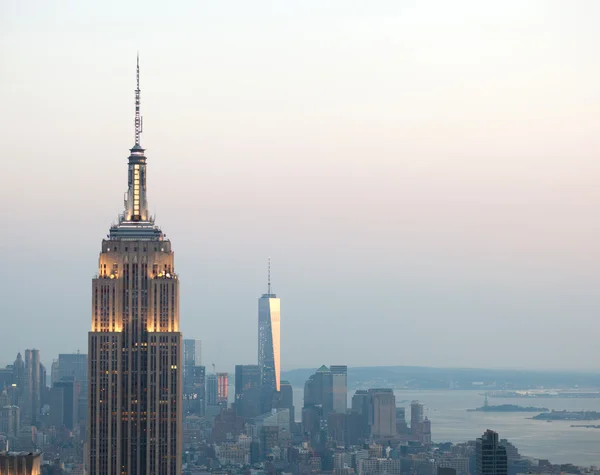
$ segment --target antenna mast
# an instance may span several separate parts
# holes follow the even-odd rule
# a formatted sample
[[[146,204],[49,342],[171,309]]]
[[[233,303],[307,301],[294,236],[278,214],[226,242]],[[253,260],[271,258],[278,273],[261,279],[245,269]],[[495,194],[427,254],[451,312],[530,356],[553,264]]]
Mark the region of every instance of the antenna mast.
[[[270,297],[271,294],[271,259],[272,258],[268,257],[268,292],[267,292]]]
[[[142,132],[142,118],[140,114],[140,81],[139,58],[139,51],[137,57],[137,67],[136,74],[137,84],[137,88],[135,91],[135,145],[140,145],[140,135]]]

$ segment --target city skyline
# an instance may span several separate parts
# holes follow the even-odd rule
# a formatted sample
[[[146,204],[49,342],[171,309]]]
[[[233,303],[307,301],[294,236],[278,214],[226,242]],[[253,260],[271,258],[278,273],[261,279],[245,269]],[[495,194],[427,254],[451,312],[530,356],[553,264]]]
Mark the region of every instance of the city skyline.
[[[205,360],[225,369],[255,361],[255,299],[264,289],[264,259],[270,255],[276,263],[277,292],[285,301],[285,324],[282,330],[282,369],[320,366],[323,361],[339,361],[349,366],[402,365],[467,367],[494,342],[512,341],[511,352],[487,363],[490,367],[599,370],[600,348],[580,331],[599,332],[597,289],[600,230],[594,218],[598,208],[600,73],[592,46],[598,38],[599,6],[593,2],[505,2],[493,6],[461,1],[465,8],[450,8],[445,2],[356,4],[351,9],[335,1],[327,6],[242,4],[229,11],[221,5],[199,6],[185,2],[165,14],[157,3],[123,6],[116,15],[116,6],[39,6],[35,16],[19,7],[0,5],[1,52],[0,125],[10,132],[0,144],[5,173],[0,177],[0,197],[10,245],[1,282],[0,315],[29,328],[28,334],[8,324],[0,361],[7,364],[34,340],[48,368],[53,354],[85,349],[89,320],[89,285],[97,242],[121,208],[123,147],[131,138],[129,89],[132,57],[139,48],[146,67],[148,149],[152,159],[150,212],[176,237],[182,286],[183,334],[203,340]],[[532,337],[555,347],[577,340],[578,352],[534,352]],[[121,20],[137,13],[145,20],[135,29]],[[77,222],[77,243],[63,236]],[[44,338],[55,331],[63,336],[55,341]],[[306,355],[304,341],[311,341],[314,351]]]
[[[600,39],[600,3],[589,0],[507,0],[499,4],[474,0],[249,2],[105,2],[101,5],[35,0],[0,5],[0,129],[7,132],[0,142],[0,199],[6,231],[0,301],[3,329],[0,356],[0,475],[142,475],[249,474],[418,475],[600,474],[600,348],[593,337],[600,329],[598,220],[600,159],[600,68],[595,47]]]

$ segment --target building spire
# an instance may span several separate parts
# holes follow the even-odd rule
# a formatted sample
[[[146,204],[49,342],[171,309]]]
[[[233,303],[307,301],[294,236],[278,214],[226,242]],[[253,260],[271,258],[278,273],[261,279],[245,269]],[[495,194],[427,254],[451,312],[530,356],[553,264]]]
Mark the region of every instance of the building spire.
[[[139,61],[139,52],[137,55],[136,79],[137,86],[135,92],[135,144],[130,150],[131,153],[128,159],[128,190],[125,197],[125,213],[120,221],[132,221],[136,222],[143,221],[151,221],[151,217],[149,216],[146,195],[146,158],[144,154],[144,150],[140,144],[140,136],[142,132],[143,125],[142,118],[140,114],[140,84]]]
[[[267,294],[270,295],[271,295],[271,259],[272,258],[268,257],[268,289]]]
[[[137,57],[137,67],[136,71],[137,87],[135,91],[135,146],[140,147],[140,135],[142,132],[142,118],[140,114],[140,83],[139,60],[139,51]]]

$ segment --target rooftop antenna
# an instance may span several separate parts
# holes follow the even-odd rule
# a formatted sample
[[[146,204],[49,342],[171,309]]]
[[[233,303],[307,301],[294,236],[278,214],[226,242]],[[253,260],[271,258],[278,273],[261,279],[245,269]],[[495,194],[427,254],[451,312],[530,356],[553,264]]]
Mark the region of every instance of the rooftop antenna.
[[[137,64],[136,73],[137,87],[135,91],[135,145],[140,146],[140,135],[142,132],[142,118],[140,114],[140,81],[139,58],[139,51],[137,54]]]
[[[267,294],[270,295],[271,295],[271,259],[272,258],[268,257],[268,290]]]

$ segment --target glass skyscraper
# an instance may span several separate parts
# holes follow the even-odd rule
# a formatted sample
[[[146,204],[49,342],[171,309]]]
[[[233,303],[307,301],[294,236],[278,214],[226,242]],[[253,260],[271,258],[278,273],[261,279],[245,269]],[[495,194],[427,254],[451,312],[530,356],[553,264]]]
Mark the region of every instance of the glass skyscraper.
[[[275,294],[271,292],[270,269],[270,260],[269,262],[269,269],[268,288],[267,293],[262,295],[259,299],[258,304],[258,363],[261,375],[261,384],[263,392],[263,410],[265,410],[265,402],[269,407],[275,392],[280,390],[280,300]]]
[[[497,433],[491,430],[487,430],[482,436],[476,440],[476,475],[508,475],[508,462],[506,448],[499,443],[499,438]]]

